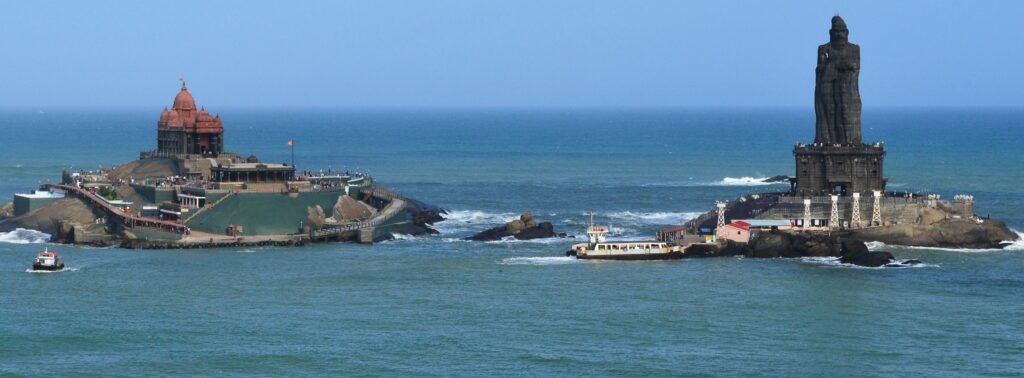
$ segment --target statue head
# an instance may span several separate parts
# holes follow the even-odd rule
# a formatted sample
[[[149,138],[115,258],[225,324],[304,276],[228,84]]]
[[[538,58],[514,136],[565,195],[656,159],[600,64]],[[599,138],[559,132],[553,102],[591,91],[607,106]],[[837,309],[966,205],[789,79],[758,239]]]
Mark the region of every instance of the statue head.
[[[848,36],[849,32],[845,23],[843,19],[840,16],[836,15],[832,18],[832,26],[830,30],[830,43],[848,43]]]

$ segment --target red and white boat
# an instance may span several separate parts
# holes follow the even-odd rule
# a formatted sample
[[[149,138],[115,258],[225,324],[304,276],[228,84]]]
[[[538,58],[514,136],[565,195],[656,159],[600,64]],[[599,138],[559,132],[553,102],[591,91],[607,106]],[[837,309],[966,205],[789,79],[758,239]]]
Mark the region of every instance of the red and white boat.
[[[56,271],[64,269],[64,263],[62,259],[58,257],[56,253],[48,251],[48,249],[44,249],[44,251],[38,253],[33,263],[32,270],[39,271]]]

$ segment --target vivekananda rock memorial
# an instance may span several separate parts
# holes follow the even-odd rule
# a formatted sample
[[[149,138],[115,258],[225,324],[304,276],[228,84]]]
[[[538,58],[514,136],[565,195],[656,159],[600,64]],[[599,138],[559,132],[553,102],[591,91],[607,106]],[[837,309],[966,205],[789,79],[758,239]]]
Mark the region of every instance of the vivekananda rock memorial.
[[[429,225],[441,220],[444,210],[395,193],[379,185],[368,175],[357,172],[338,172],[309,169],[299,170],[287,163],[263,163],[255,156],[245,157],[225,150],[224,123],[221,118],[197,107],[195,99],[183,82],[169,109],[164,108],[157,123],[156,149],[142,152],[137,160],[108,169],[86,172],[64,172],[60,183],[44,184],[32,194],[16,194],[9,219],[0,220],[0,231],[16,228],[35,229],[52,235],[52,241],[102,246],[115,245],[130,248],[197,248],[254,245],[297,245],[321,241],[353,241],[369,243],[391,238],[393,233],[412,234],[435,233]]]

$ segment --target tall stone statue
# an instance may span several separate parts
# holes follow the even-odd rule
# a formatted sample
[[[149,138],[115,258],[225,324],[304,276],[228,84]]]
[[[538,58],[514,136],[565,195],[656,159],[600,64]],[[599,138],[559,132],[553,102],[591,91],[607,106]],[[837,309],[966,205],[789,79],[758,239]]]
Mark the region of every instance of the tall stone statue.
[[[861,100],[859,92],[860,49],[858,45],[849,43],[848,38],[849,31],[843,19],[837,15],[832,18],[829,43],[819,46],[817,57],[815,94],[816,129],[815,143],[834,144],[861,144]]]

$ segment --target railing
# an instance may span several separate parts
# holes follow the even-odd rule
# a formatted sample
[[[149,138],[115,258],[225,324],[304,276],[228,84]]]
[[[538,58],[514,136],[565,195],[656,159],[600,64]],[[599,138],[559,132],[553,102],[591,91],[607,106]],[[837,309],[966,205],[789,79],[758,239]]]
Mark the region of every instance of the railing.
[[[130,228],[141,227],[164,230],[168,229],[185,235],[189,231],[188,227],[183,224],[146,218],[135,217],[111,205],[106,201],[101,199],[94,193],[86,191],[74,186],[51,184],[46,184],[45,187],[49,189],[60,189],[86,200],[93,205],[98,207],[124,225]]]
[[[310,237],[314,239],[341,234],[341,233],[359,230],[359,229],[370,228],[379,226],[405,208],[406,202],[403,197],[389,190],[375,186],[371,191],[372,196],[390,201],[384,208],[373,217],[366,221],[362,222],[358,222],[317,230],[310,230]]]

